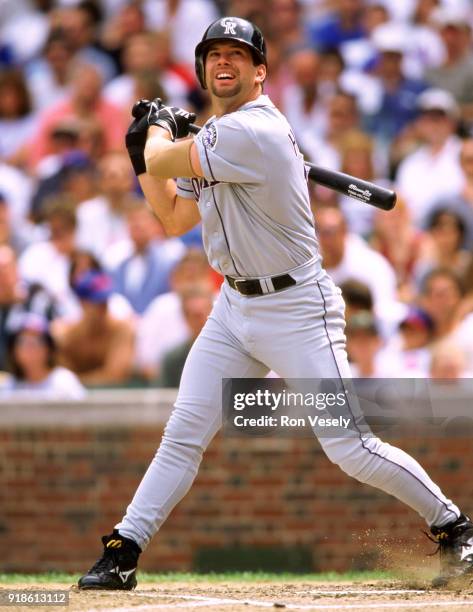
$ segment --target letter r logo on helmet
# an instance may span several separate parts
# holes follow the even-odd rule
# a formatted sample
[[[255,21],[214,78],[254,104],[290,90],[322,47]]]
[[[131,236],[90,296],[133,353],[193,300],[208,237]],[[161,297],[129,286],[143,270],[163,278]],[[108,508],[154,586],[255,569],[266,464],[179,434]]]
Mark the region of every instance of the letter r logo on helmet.
[[[236,22],[231,18],[226,17],[221,20],[221,25],[225,28],[224,35],[228,35],[230,34],[234,36],[236,35]]]

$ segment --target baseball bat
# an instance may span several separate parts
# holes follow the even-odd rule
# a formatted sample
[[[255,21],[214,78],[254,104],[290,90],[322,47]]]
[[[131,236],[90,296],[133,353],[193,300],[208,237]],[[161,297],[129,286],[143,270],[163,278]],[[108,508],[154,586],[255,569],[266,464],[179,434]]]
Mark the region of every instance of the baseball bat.
[[[391,210],[395,206],[396,200],[396,194],[394,191],[344,173],[327,169],[316,165],[306,161],[305,164],[309,169],[308,175],[313,181],[342,194],[387,211]],[[191,124],[189,127],[190,133],[197,134],[201,129],[198,125]]]

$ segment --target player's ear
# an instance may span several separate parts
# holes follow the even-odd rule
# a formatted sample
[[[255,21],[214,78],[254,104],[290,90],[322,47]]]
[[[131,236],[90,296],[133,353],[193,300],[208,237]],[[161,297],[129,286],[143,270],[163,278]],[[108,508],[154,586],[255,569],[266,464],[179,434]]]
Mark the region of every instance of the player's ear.
[[[266,66],[263,64],[261,64],[257,66],[256,71],[256,82],[263,84],[266,78]]]

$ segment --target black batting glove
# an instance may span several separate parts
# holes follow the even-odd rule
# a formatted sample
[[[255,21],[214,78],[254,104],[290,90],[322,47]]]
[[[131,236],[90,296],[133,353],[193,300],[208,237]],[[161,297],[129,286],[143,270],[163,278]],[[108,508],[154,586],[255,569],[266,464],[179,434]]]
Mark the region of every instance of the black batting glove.
[[[147,138],[148,124],[147,117],[151,103],[149,100],[140,100],[133,105],[132,114],[134,120],[129,127],[125,137],[126,146],[134,171],[137,176],[146,172],[146,167],[144,153]]]
[[[151,104],[148,114],[148,126],[154,125],[159,126],[167,130],[170,134],[173,141],[177,139],[183,138],[189,135],[189,125],[193,123],[196,119],[196,115],[178,107],[172,107],[163,105],[160,98],[156,98]]]

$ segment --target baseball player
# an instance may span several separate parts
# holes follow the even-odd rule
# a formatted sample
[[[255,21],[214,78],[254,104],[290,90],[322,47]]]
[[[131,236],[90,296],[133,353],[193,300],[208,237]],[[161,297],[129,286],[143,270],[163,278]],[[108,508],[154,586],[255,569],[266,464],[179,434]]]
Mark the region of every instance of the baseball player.
[[[197,76],[203,88],[208,88],[214,114],[195,138],[186,138],[195,116],[179,108],[163,106],[159,101],[138,103],[147,113],[132,123],[127,134],[127,150],[147,200],[171,237],[184,234],[202,220],[204,244],[211,265],[226,278],[208,321],[191,349],[183,372],[178,396],[159,448],[123,517],[110,535],[103,536],[104,553],[78,584],[81,589],[134,589],[138,556],[192,485],[205,449],[221,426],[221,387],[223,378],[260,378],[272,369],[284,378],[350,378],[345,348],[344,305],[341,294],[322,267],[309,200],[304,161],[287,120],[263,93],[267,61],[262,33],[253,24],[240,18],[225,17],[210,24],[195,52]],[[403,501],[425,518],[440,546],[442,571],[436,584],[446,584],[453,578],[473,576],[473,523],[442,492],[417,462],[401,450],[361,432],[349,437],[324,437],[319,440],[329,459],[354,478],[379,488]]]

